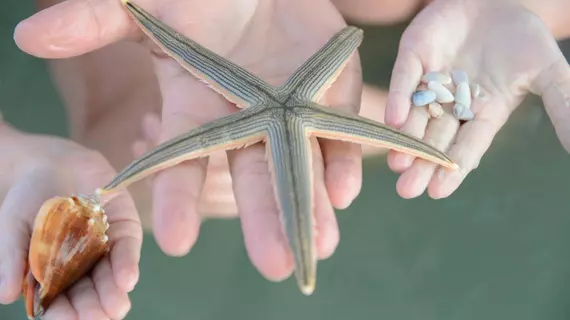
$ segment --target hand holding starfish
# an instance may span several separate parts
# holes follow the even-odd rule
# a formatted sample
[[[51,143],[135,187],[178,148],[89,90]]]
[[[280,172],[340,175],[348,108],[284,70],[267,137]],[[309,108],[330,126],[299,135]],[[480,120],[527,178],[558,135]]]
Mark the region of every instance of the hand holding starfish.
[[[279,85],[304,61],[345,24],[333,5],[326,1],[239,1],[217,0],[205,6],[195,1],[147,1],[138,3],[170,26],[230,60],[237,63],[271,84]],[[64,58],[86,53],[123,39],[140,40],[145,38],[118,0],[99,0],[95,1],[69,0],[55,5],[38,13],[17,27],[15,38],[20,48],[33,55],[46,58]],[[248,148],[228,152],[236,200],[240,213],[246,247],[253,263],[268,279],[279,280],[288,276],[293,269],[293,260],[282,232],[263,146],[255,145]],[[195,242],[199,229],[198,201],[205,176],[206,159],[187,162],[159,173],[153,179],[154,233],[161,248],[167,253],[174,255],[184,255]],[[359,146],[337,141],[324,140],[317,144],[314,140],[315,202],[315,216],[318,227],[317,249],[319,259],[333,254],[339,238],[333,207],[343,208],[349,205],[359,191],[361,183],[361,158]],[[156,73],[159,80],[162,96],[162,142],[200,125],[236,111],[236,107],[201,83],[151,43],[154,48]],[[358,111],[361,85],[360,65],[356,54],[322,100],[324,104],[335,106],[354,113]],[[318,21],[314,19],[313,12],[320,12]]]
[[[315,183],[320,177],[313,169],[313,160],[321,155],[318,151],[315,158],[311,153],[318,148],[312,148],[308,138],[312,136],[393,148],[450,167],[456,166],[450,159],[436,149],[417,140],[354,114],[317,105],[326,90],[339,76],[362,40],[362,31],[349,26],[340,31],[296,70],[280,87],[276,87],[184,36],[160,21],[136,4],[126,2],[125,6],[144,32],[165,52],[194,76],[208,83],[210,87],[244,110],[207,123],[167,141],[135,161],[103,188],[102,192],[109,192],[121,186],[125,186],[152,173],[218,150],[228,150],[262,141],[266,141],[266,154],[270,162],[278,210],[286,238],[294,258],[296,277],[303,292],[308,294],[313,291],[316,278],[316,261],[319,251],[313,236],[314,223],[320,228],[318,216],[319,194],[314,192]],[[313,205],[316,209],[317,219],[313,218]],[[261,197],[268,200],[273,197],[269,195]]]

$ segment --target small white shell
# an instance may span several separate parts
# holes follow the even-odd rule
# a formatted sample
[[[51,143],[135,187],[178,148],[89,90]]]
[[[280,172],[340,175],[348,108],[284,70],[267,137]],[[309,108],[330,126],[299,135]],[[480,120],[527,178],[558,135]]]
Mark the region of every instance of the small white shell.
[[[436,99],[436,95],[433,91],[427,90],[418,90],[413,93],[412,98],[412,102],[415,106],[419,107],[427,105],[430,103],[434,102]]]
[[[462,70],[455,69],[451,71],[451,76],[455,85],[458,86],[460,83],[469,81],[468,76],[463,70]]]
[[[460,103],[456,103],[453,108],[453,115],[459,120],[469,121],[474,119],[474,114],[469,108],[464,105]]]
[[[440,103],[449,103],[454,101],[455,100],[454,96],[450,90],[448,89],[442,84],[438,82],[434,81],[430,81],[427,86],[429,90],[433,91],[436,95],[436,101]]]
[[[479,97],[480,93],[480,85],[477,83],[472,83],[468,86],[470,86],[471,94],[472,98],[476,98]]]
[[[441,105],[437,102],[433,102],[428,105],[428,111],[431,117],[436,118],[438,118],[442,116],[443,114],[443,109]]]
[[[421,81],[427,84],[429,84],[429,82],[434,81],[438,82],[442,84],[450,84],[452,80],[449,76],[446,75],[439,72],[434,71],[426,73],[422,78]]]
[[[462,82],[456,87],[455,98],[455,102],[459,103],[469,108],[471,107],[471,91],[467,82]]]

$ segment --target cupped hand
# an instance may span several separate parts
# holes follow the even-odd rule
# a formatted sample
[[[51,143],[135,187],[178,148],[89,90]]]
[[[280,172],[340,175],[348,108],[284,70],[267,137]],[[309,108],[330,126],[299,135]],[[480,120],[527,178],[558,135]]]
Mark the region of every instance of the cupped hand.
[[[303,62],[315,52],[335,33],[345,26],[345,22],[328,0],[307,1],[301,0],[288,1],[216,0],[206,3],[199,1],[176,1],[140,0],[136,3],[173,28],[230,60],[235,62],[274,85],[280,85]],[[15,34],[16,43],[24,51],[42,58],[64,58],[86,53],[123,39],[139,40],[145,39],[118,0],[69,0],[45,9],[18,25]],[[247,251],[253,263],[267,279],[280,280],[288,276],[293,268],[293,260],[281,227],[263,146],[259,144],[227,153],[235,198],[239,211]],[[161,249],[170,255],[182,255],[188,252],[198,236],[200,223],[199,204],[206,173],[207,159],[186,162],[158,173],[153,179],[153,231]],[[336,248],[339,238],[333,207],[343,208],[349,205],[359,192],[361,184],[361,155],[359,146],[333,141],[321,141],[319,150],[315,150],[313,167],[315,172],[315,211],[318,255],[320,259],[330,256]],[[235,107],[194,78],[175,62],[151,44],[162,96],[162,129],[160,141],[164,141],[206,122],[236,111]],[[361,86],[360,64],[357,56],[351,61],[323,99],[323,104],[358,111]]]
[[[505,123],[515,108],[520,104],[527,93],[531,92],[541,95],[548,114],[564,147],[570,151],[570,98],[570,72],[569,67],[555,40],[540,19],[515,1],[502,1],[436,0],[423,9],[413,20],[403,34],[391,80],[385,117],[386,123],[419,137],[443,150],[460,166],[460,170],[450,171],[398,152],[389,152],[388,163],[392,170],[401,174],[397,183],[397,191],[404,199],[420,196],[425,190],[433,198],[442,198],[451,195],[471,171],[477,167],[482,157],[490,146],[495,135]],[[424,107],[411,107],[411,96],[418,86],[422,75],[430,71],[439,71],[449,74],[454,68],[466,71],[470,81],[480,84],[483,96],[473,100],[471,107],[475,115],[474,120],[462,124],[449,112],[440,118],[430,120]]]
[[[96,188],[103,186],[115,173],[103,157],[72,142],[60,138],[22,133],[0,122],[0,148],[4,151],[0,161],[0,197],[3,201],[0,208],[0,303],[7,304],[14,302],[21,294],[31,232],[35,217],[45,200],[55,196],[69,196],[73,194],[92,194]],[[105,208],[109,223],[108,235],[111,252],[97,264],[89,275],[84,277],[56,299],[46,311],[44,319],[123,319],[130,309],[130,301],[128,295],[138,281],[139,271],[138,267],[142,240],[142,228],[133,202],[128,195],[122,194],[109,201]]]

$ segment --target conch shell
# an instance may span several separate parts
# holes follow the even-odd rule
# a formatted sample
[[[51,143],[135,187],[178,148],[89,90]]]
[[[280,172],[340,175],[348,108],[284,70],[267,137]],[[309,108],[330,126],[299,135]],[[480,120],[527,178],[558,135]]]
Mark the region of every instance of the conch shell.
[[[104,211],[95,197],[79,196],[71,197],[57,197],[49,199],[42,205],[35,220],[31,238],[28,256],[28,264],[24,281],[23,292],[28,319],[42,316],[45,311],[56,297],[89,271],[108,251],[108,237],[106,233],[109,226]]]

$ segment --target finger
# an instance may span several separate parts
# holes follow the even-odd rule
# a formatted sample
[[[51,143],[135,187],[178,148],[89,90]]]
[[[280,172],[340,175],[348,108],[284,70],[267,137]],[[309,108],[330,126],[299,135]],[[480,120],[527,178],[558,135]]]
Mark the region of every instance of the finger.
[[[105,209],[108,217],[110,226],[107,232],[111,246],[110,259],[115,283],[119,289],[125,292],[129,292],[133,290],[139,279],[139,266],[142,243],[142,228],[134,203],[130,197],[126,195],[121,195],[108,204]]]
[[[364,117],[381,123],[385,123],[384,118],[387,95],[387,91],[376,87],[372,85],[364,84],[362,89],[360,110],[359,114]],[[363,157],[368,157],[387,153],[388,150],[383,148],[379,148],[367,145],[361,145],[361,148]]]
[[[79,320],[78,314],[71,304],[66,294],[60,294],[50,305],[45,312],[41,320]]]
[[[417,54],[409,48],[400,45],[398,53],[392,73],[387,101],[385,120],[387,125],[398,128],[402,126],[406,120],[412,104],[411,97],[420,82],[423,71],[423,67],[422,62]]]
[[[147,141],[143,140],[136,140],[132,145],[131,150],[134,157],[137,158],[141,156],[146,152],[152,148],[148,145]]]
[[[283,233],[271,178],[265,156],[265,147],[261,144],[256,144],[242,150],[228,152],[228,157],[233,183],[234,192],[239,211],[246,249],[249,257],[253,264],[265,278],[274,281],[280,281],[288,277],[293,269],[293,261],[286,238]]]
[[[154,113],[148,113],[143,117],[141,129],[142,138],[134,142],[131,147],[132,151],[134,157],[137,158],[141,156],[145,153],[156,147],[160,142],[161,128],[161,124],[160,119],[158,115]],[[152,179],[154,175],[150,175],[144,178],[144,180],[147,185],[152,186]]]
[[[19,203],[25,199],[21,189],[16,186],[8,192],[0,210],[0,219],[2,219],[0,237],[0,303],[5,304],[13,303],[20,295],[26,264],[30,233],[30,226],[28,221],[21,219],[20,213],[28,210],[28,215],[32,215],[40,208],[26,203],[23,208]]]
[[[142,125],[142,129],[144,137],[149,143],[157,145],[160,141],[161,129],[161,121],[158,114],[152,113],[147,113],[143,118]]]
[[[107,233],[111,250],[110,259],[115,283],[121,290],[128,292],[132,290],[138,281],[139,273],[140,252],[142,245],[142,228],[139,216],[132,198],[126,191],[113,195],[113,199],[103,199],[105,214],[108,218],[109,226]],[[78,167],[74,177],[82,177],[74,191],[80,194],[89,194],[112,180],[116,173],[102,155],[89,153],[76,160],[83,165]]]
[[[36,169],[31,171],[20,179],[8,192],[0,209],[0,230],[0,303],[7,304],[14,302],[19,296],[21,292],[27,257],[31,229],[36,215],[45,200],[57,195],[58,183],[57,177],[49,170]]]
[[[163,251],[170,255],[178,256],[186,254],[194,244],[198,236],[200,227],[199,203],[206,174],[207,159],[197,159],[184,162],[171,168],[166,169],[156,174],[153,179],[153,228],[156,241]],[[230,105],[220,96],[187,73],[172,59],[157,60],[157,74],[161,89],[163,100],[161,141],[166,141],[206,122],[218,118],[231,112]]]
[[[420,196],[425,190],[432,177],[437,165],[431,162],[416,157],[412,166],[401,175],[397,182],[397,191],[400,196],[404,198],[414,198]],[[432,119],[428,124],[426,132],[423,140],[427,143],[440,150],[447,150],[454,139],[459,126],[459,122],[450,112],[446,112],[439,118]]]
[[[238,210],[233,191],[232,180],[229,169],[226,152],[219,152],[210,155],[209,160],[206,180],[204,184],[199,210],[202,217],[230,217],[237,216]]]
[[[362,185],[362,154],[361,147],[357,144],[350,143],[326,139],[322,139],[320,142],[325,169],[325,174],[324,179],[330,200],[333,206],[339,209],[343,209],[349,206],[359,193]],[[338,106],[355,114],[359,114],[362,88],[360,61],[357,54],[350,59],[345,68],[327,92],[326,97],[326,104],[334,107]]]
[[[570,121],[570,67],[564,57],[561,57],[559,61],[543,71],[535,80],[535,86],[538,88],[537,93],[542,96],[546,111],[554,126],[559,139],[565,149],[570,152]]]
[[[314,206],[315,232],[317,251],[317,257],[320,259],[325,259],[331,256],[334,252],[339,242],[339,232],[335,212],[331,204],[324,181],[323,157],[318,143],[316,139],[311,138],[314,178],[313,182],[314,194]]]
[[[35,14],[29,18],[19,23],[15,29],[14,38],[19,48],[29,54],[42,58],[65,58],[80,55],[98,49],[139,32],[129,18],[119,0],[94,0],[90,1],[80,0],[69,0],[58,3]]]
[[[79,319],[96,319],[101,320],[110,319],[110,317],[104,312],[100,302],[98,293],[95,289],[93,282],[90,277],[83,277],[66,292],[72,307],[76,310]]]
[[[420,139],[424,137],[427,125],[430,118],[426,107],[413,107],[406,121],[400,129],[402,131]],[[390,150],[387,157],[387,162],[391,170],[397,173],[401,173],[410,168],[414,161],[415,157],[410,155],[392,150]]]
[[[134,158],[138,158],[154,147],[154,145],[149,145],[148,141],[142,140],[137,140],[132,143],[131,147],[131,151]],[[143,179],[145,184],[149,187],[152,187],[152,183],[154,175],[155,174],[152,174],[147,176]]]
[[[436,199],[448,197],[456,190],[466,177],[473,169],[477,168],[481,159],[490,146],[495,136],[500,129],[506,122],[510,114],[510,107],[504,105],[504,101],[497,99],[491,99],[488,101],[474,100],[472,108],[475,114],[474,120],[464,123],[459,129],[456,140],[447,153],[459,166],[459,170],[450,170],[439,167],[428,187],[428,193],[430,197]]]
[[[104,257],[97,265],[93,271],[92,279],[96,290],[101,302],[103,309],[108,316],[113,319],[123,319],[127,314],[131,306],[128,294],[118,288],[113,280],[113,271],[108,257]]]
[[[363,84],[360,102],[361,100],[360,108],[359,112],[360,116],[382,123],[385,123],[384,119],[386,102],[387,100],[387,91],[373,85],[367,84]]]

